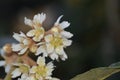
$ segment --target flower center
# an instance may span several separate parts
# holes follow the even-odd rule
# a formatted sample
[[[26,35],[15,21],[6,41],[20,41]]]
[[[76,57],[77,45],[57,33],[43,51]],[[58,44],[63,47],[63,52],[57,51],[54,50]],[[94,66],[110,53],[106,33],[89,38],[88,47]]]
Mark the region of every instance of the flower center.
[[[35,31],[35,36],[38,37],[39,37],[39,36],[44,34],[44,30],[41,26],[39,29],[38,27]]]
[[[54,27],[50,30],[53,32],[59,32],[59,29],[56,27]]]
[[[55,48],[62,45],[63,43],[63,42],[62,38],[61,38],[57,36],[55,36],[51,42],[51,43]]]
[[[35,77],[43,76],[41,77],[43,77],[47,76],[46,75],[47,70],[45,66],[38,66],[37,69],[36,74],[39,75]]]

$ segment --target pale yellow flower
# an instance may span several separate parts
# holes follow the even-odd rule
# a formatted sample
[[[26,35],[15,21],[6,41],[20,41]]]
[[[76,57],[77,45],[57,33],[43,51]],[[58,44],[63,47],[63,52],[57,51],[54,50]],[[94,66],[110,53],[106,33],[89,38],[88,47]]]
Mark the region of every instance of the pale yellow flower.
[[[27,19],[25,16],[25,21],[24,21],[26,25],[28,25],[32,27],[33,29],[28,32],[27,33],[28,38],[29,37],[33,37],[33,40],[37,42],[41,40],[44,36],[44,32],[45,33],[43,26],[42,28],[42,24],[46,18],[46,14],[40,13],[42,14],[38,14],[34,16],[33,20]]]
[[[29,37],[33,37],[33,40],[37,42],[41,41],[41,40],[44,36],[44,34],[45,32],[43,27],[38,27],[34,29],[33,29],[28,32],[27,33],[28,38]]]
[[[19,33],[21,34],[16,33],[15,32],[13,36],[18,42],[19,40],[19,44],[13,44],[12,46],[12,50],[16,52],[18,52],[18,54],[24,54],[28,49],[32,52],[36,52],[37,48],[37,46],[33,40],[29,38],[22,32]]]
[[[49,57],[54,60],[56,59],[57,61],[59,57],[63,60],[64,60],[68,58],[65,52],[64,53],[64,48],[66,48],[66,47],[71,45],[72,41],[67,39],[63,37],[58,33],[52,33],[54,34],[49,34],[45,36],[45,44],[41,45],[37,50],[37,53],[36,54],[38,55],[42,53],[47,56],[51,56]]]
[[[52,29],[51,27],[51,31],[56,33],[60,33],[63,37],[67,38],[71,38],[73,35],[73,34],[69,32],[64,30],[66,28],[70,26],[70,23],[68,21],[64,21],[60,23],[60,19],[64,16],[62,14],[57,20],[54,25]]]
[[[54,67],[52,62],[50,62],[46,64],[45,62],[45,58],[43,57],[38,57],[37,62],[37,66],[33,66],[30,71],[31,74],[34,74],[36,79],[39,80],[47,80],[51,79],[52,72]]]

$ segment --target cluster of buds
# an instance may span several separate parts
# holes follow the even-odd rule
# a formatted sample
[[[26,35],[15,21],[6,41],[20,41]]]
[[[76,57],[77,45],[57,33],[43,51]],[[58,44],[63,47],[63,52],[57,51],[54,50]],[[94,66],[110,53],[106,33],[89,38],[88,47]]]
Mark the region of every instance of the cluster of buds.
[[[59,59],[63,60],[63,61],[67,59],[68,57],[64,50],[66,47],[71,45],[72,41],[73,40],[69,40],[73,35],[73,34],[67,31],[65,31],[65,28],[69,27],[70,23],[66,21],[64,21],[60,23],[60,19],[64,16],[63,15],[59,17],[52,28],[46,31],[43,26],[43,22],[44,22],[46,18],[46,14],[42,13],[40,14],[38,14],[33,17],[33,20],[29,19],[25,17],[24,21],[25,25],[27,25],[31,27],[31,31],[30,29],[26,34],[20,31],[20,33],[15,33],[13,34],[13,38],[17,40],[20,43],[14,44],[6,44],[1,50],[1,55],[5,60],[0,61],[0,66],[4,66],[5,67],[5,71],[6,73],[11,75],[11,78],[18,78],[18,80],[60,80],[57,78],[52,77],[52,73],[54,69],[55,65],[54,67],[53,61],[57,60],[58,61]],[[36,61],[29,57],[29,54],[33,54],[38,57]],[[52,60],[50,62],[46,63],[46,57],[48,57]]]

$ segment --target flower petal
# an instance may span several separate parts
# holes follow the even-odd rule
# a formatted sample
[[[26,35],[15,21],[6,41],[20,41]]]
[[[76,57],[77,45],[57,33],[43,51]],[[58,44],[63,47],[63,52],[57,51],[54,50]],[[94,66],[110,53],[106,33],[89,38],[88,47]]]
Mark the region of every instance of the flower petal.
[[[65,28],[69,27],[70,23],[67,21],[62,21],[64,22],[60,23],[60,27],[61,29],[65,29]]]
[[[21,73],[19,69],[20,68],[16,68],[11,74],[12,74],[12,78],[15,78],[21,75]]]
[[[56,53],[52,53],[51,55],[50,53],[50,57],[52,60],[56,60],[54,59],[58,60],[58,55]]]
[[[22,37],[26,37],[26,36],[21,30],[20,32],[20,36]]]
[[[70,46],[72,44],[72,40],[63,39],[63,42],[64,46]]]
[[[29,31],[28,31],[26,35],[29,37],[33,37],[35,34],[35,30],[34,29]]]
[[[55,49],[55,50],[57,54],[62,55],[65,53],[63,49],[63,46],[60,46]]]
[[[5,67],[5,72],[8,73],[10,71],[11,67],[8,63]]]
[[[44,66],[45,64],[45,58],[40,56],[39,58],[38,56],[37,63],[39,65]]]
[[[23,42],[24,45],[29,45],[29,43],[28,39],[24,39]]]
[[[5,52],[2,47],[0,50],[0,54],[4,59],[5,57]]]
[[[68,59],[68,55],[67,57],[66,53],[62,54],[64,55],[60,55],[61,60],[66,61],[64,60]]]
[[[61,34],[62,36],[68,38],[70,38],[74,35],[71,33],[66,31],[62,31]]]
[[[0,60],[0,67],[3,66],[5,66],[6,62],[4,60]]]
[[[12,50],[15,51],[20,51],[22,49],[22,45],[20,44],[13,44],[12,46]]]
[[[50,34],[45,36],[45,40],[46,42],[50,42],[53,38],[53,35]]]
[[[47,45],[46,43],[46,48],[48,53],[52,53],[54,50],[54,46],[52,46],[52,45],[48,43]]]
[[[54,68],[53,70],[54,66],[52,62],[49,62],[46,67],[47,69],[47,75],[50,76],[52,75],[52,71],[54,70]]]
[[[41,12],[40,18],[41,16],[40,23],[42,24],[45,19],[46,19],[46,14],[42,13]]]
[[[19,77],[18,80],[27,80],[28,76],[28,74],[22,74],[20,79]]]
[[[34,16],[33,21],[33,22],[38,24],[42,24],[43,22],[46,18],[46,14],[40,13],[42,14],[38,14]]]
[[[31,20],[26,18],[25,16],[24,21],[24,23],[27,25],[32,27],[33,24]]]
[[[23,48],[18,54],[21,55],[25,53],[27,51],[28,47]]]
[[[54,25],[56,26],[59,25],[60,20],[63,16],[62,14],[61,17],[60,15]]]
[[[40,46],[37,50],[36,54],[34,55],[40,55],[42,52],[43,54],[46,53],[45,46]]]
[[[21,36],[17,33],[14,33],[13,36],[13,38],[20,42],[21,42],[22,37],[19,37]]]

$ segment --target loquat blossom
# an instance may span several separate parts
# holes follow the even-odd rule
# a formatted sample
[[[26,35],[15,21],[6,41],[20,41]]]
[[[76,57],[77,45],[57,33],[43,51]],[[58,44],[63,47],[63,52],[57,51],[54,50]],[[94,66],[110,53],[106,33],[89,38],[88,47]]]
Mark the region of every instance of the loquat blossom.
[[[25,24],[32,27],[33,29],[27,32],[27,36],[29,37],[33,37],[33,40],[37,42],[41,40],[44,36],[44,32],[45,33],[43,26],[42,28],[42,24],[46,18],[46,14],[40,13],[42,14],[38,14],[34,16],[33,20],[27,19],[25,16],[25,21],[24,19]]]
[[[34,75],[35,75],[36,80],[48,80],[52,79],[51,74],[52,76],[52,72],[54,69],[53,70],[54,67],[52,62],[50,62],[46,64],[45,62],[45,58],[43,57],[38,57],[37,62],[37,66],[33,66],[30,70],[30,73]]]
[[[0,66],[4,66],[5,68],[5,72],[7,73],[9,72],[12,78],[16,78],[19,77],[18,80],[61,80],[52,76],[52,73],[54,69],[54,64],[51,62],[46,63],[46,57],[50,57],[53,60],[58,60],[59,58],[62,60],[66,60],[68,57],[64,50],[64,49],[72,44],[72,40],[68,40],[73,36],[73,34],[67,31],[65,31],[65,28],[69,27],[70,23],[68,21],[64,21],[60,23],[60,21],[63,16],[63,15],[58,18],[54,25],[50,30],[46,31],[44,29],[42,25],[46,18],[46,14],[43,13],[39,14],[38,14],[33,17],[33,20],[29,19],[25,17],[24,19],[24,23],[32,28],[33,29],[29,30],[25,35],[23,32],[13,34],[13,38],[17,40],[20,43],[14,44],[9,44],[5,46],[1,49],[1,56],[6,60],[1,60],[0,62]],[[33,60],[30,55],[21,55],[24,54],[28,52],[30,52],[35,53],[35,54],[37,57],[37,61]],[[11,72],[12,68],[14,70]],[[8,75],[7,77],[9,77]],[[40,55],[41,54],[43,55]]]
[[[51,29],[51,31],[56,33],[56,32],[61,34],[61,35],[66,38],[70,38],[74,35],[73,34],[69,32],[64,30],[66,28],[70,26],[70,23],[68,21],[64,21],[60,23],[60,19],[64,16],[62,15],[61,15],[54,24],[54,25]]]
[[[28,66],[30,65],[20,63],[16,63],[12,65],[16,67],[12,72],[11,74],[13,79],[14,78],[15,78],[21,75],[23,75],[21,76],[25,78],[26,75],[28,75],[30,67]]]
[[[20,43],[18,44],[13,44],[12,46],[12,50],[16,52],[18,52],[18,54],[24,54],[28,49],[32,52],[36,52],[37,48],[37,46],[33,40],[29,38],[22,32],[19,33],[21,34],[15,33],[14,33],[13,37]]]
[[[58,33],[52,33],[54,34],[49,34],[45,36],[45,44],[41,45],[37,50],[37,53],[36,54],[38,55],[42,53],[44,54],[42,55],[50,56],[51,59],[56,60],[54,59],[58,60],[59,56],[62,60],[64,60],[68,58],[64,50],[65,47],[66,49],[66,47],[71,45],[72,41],[67,39],[63,37]]]

